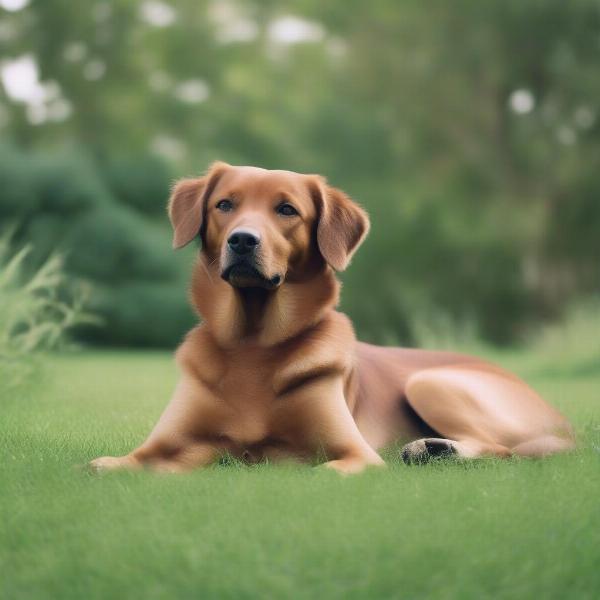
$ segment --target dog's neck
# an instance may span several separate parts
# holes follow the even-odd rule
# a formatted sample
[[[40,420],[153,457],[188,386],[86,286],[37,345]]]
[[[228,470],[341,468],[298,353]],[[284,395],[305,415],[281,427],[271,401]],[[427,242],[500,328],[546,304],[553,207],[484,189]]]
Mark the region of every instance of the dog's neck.
[[[252,341],[263,347],[274,346],[294,337],[320,322],[328,312],[334,309],[339,299],[339,283],[331,269],[325,266],[305,281],[299,282],[284,282],[275,291],[258,288],[235,288],[221,279],[217,266],[209,264],[201,253],[193,271],[191,295],[193,304],[218,344],[226,348],[231,348],[240,343]]]

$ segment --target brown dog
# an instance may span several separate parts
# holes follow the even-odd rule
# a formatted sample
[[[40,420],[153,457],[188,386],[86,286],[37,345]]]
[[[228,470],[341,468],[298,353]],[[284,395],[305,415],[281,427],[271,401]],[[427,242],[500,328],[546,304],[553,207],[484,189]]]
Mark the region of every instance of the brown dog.
[[[200,236],[203,246],[193,275],[192,300],[204,321],[190,332],[176,354],[183,375],[171,401],[148,439],[128,456],[98,458],[91,463],[95,469],[151,467],[159,470],[178,471],[208,465],[227,452],[249,462],[285,459],[310,460],[323,455],[327,466],[348,473],[384,463],[376,451],[401,439],[410,440],[401,453],[406,462],[422,462],[433,456],[541,456],[574,447],[569,422],[518,378],[479,359],[457,354],[375,346],[357,342],[349,318],[335,310],[340,287],[333,271],[343,270],[367,233],[370,224],[364,211],[340,190],[331,187],[319,176],[215,163],[204,177],[182,180],[174,188],[169,205],[176,249]]]

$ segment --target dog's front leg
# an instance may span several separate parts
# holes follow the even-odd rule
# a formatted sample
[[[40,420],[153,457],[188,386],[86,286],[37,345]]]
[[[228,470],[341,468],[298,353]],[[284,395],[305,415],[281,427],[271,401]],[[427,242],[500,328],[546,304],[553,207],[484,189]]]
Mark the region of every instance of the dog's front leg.
[[[90,467],[97,471],[124,469],[132,470],[146,468],[162,472],[180,472],[207,465],[217,460],[224,450],[215,441],[212,429],[220,418],[218,407],[215,403],[211,393],[201,382],[185,375],[178,385],[169,404],[148,438],[139,448],[124,456],[118,457],[107,456],[98,458],[90,462]]]
[[[309,443],[309,450],[315,453],[324,454],[328,460],[321,466],[346,474],[358,473],[369,466],[385,466],[384,461],[362,436],[347,405],[343,389],[343,380],[341,376],[329,376],[309,382],[293,393],[288,400],[290,409],[287,417],[292,419],[298,436]]]
[[[183,441],[175,446],[171,444],[166,446],[160,443],[155,444],[147,442],[141,447],[127,455],[119,457],[104,456],[90,461],[90,467],[97,472],[122,469],[135,470],[146,468],[159,472],[172,473],[184,472],[198,467],[205,466],[215,461],[220,454],[219,449],[208,443],[189,441]]]

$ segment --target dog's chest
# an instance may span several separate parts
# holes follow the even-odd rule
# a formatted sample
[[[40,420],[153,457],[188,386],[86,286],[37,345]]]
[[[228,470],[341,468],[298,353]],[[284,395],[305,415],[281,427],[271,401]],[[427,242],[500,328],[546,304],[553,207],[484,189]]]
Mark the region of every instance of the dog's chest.
[[[218,393],[221,398],[229,403],[240,403],[249,408],[254,405],[261,405],[273,397],[273,377],[279,366],[279,361],[274,358],[271,353],[251,345],[247,351],[241,350],[229,353],[222,357],[223,366],[221,376],[217,384]]]
[[[206,330],[198,328],[179,353],[180,364],[191,375],[199,379],[210,394],[215,412],[219,417],[210,422],[216,427],[212,433],[226,440],[234,453],[248,449],[256,450],[275,445],[278,451],[283,447],[296,446],[302,441],[298,432],[303,413],[303,388],[317,378],[345,372],[351,359],[351,330],[342,329],[341,335],[335,333],[340,330],[324,323],[302,337],[277,347],[264,348],[257,344],[241,342],[233,348],[220,348]]]
[[[274,414],[277,410],[277,400],[273,385],[273,379],[279,364],[270,354],[259,348],[252,348],[247,352],[233,352],[228,355],[222,375],[215,388],[219,401],[228,407],[227,413],[222,434],[240,446],[250,446],[258,444],[273,435]]]

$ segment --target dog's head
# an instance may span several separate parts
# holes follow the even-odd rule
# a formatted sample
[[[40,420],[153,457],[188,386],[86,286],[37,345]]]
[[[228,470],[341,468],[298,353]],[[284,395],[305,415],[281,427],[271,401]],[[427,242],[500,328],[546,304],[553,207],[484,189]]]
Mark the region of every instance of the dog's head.
[[[319,175],[304,175],[288,171],[232,166],[219,162],[212,165],[206,176],[181,180],[174,187],[169,202],[169,214],[174,230],[173,246],[180,249],[199,235],[209,264],[218,264],[221,277],[235,287],[277,288],[284,280],[294,281],[302,278],[308,272],[326,263],[337,271],[344,270],[368,231],[369,223],[366,213],[343,192],[330,186]]]

